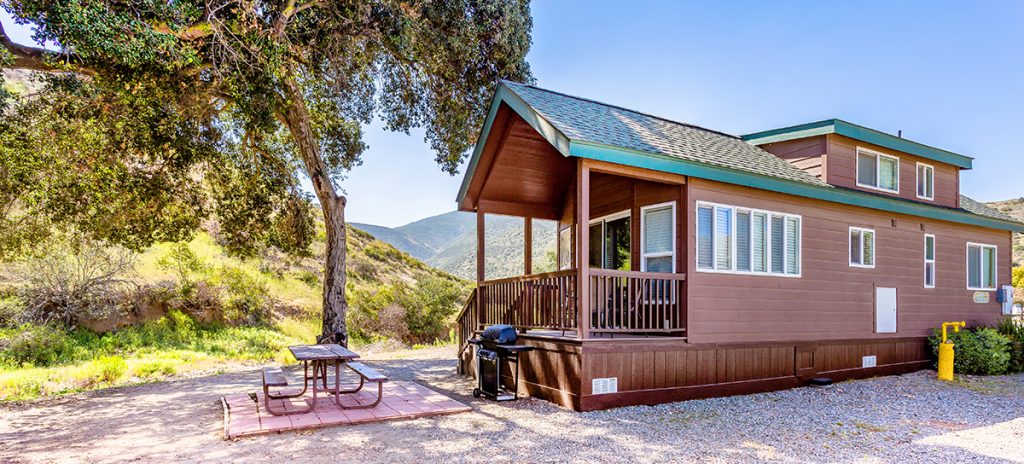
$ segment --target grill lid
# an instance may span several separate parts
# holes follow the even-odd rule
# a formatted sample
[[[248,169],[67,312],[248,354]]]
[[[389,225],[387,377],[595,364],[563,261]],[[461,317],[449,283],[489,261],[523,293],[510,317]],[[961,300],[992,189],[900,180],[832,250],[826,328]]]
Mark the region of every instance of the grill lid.
[[[515,329],[513,326],[504,324],[497,324],[485,328],[481,335],[481,339],[500,344],[514,344],[517,340],[517,334]]]

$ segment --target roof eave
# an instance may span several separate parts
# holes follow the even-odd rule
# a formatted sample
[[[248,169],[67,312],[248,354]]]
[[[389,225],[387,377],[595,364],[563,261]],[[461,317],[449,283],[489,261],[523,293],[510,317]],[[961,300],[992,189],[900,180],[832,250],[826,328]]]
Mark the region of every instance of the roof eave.
[[[861,207],[989,228],[1019,232],[1024,232],[1024,223],[1002,220],[972,213],[919,204],[899,199],[893,199],[825,186],[820,186],[752,173],[661,155],[589,142],[571,141],[570,146],[571,155],[575,156],[667,172],[787,194]]]

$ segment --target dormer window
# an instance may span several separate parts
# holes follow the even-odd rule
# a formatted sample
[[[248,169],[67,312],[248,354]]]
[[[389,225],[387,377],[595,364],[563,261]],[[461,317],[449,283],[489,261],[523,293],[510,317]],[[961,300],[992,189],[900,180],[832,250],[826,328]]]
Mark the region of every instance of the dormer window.
[[[857,186],[894,193],[899,193],[899,158],[858,147],[857,152]]]
[[[921,199],[930,200],[934,200],[934,167],[930,165],[922,163],[917,163],[917,197]]]

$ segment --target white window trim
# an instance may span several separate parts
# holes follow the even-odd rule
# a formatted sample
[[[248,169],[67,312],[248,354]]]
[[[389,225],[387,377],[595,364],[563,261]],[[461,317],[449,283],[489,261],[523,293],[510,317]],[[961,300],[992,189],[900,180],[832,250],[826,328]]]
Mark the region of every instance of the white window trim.
[[[937,279],[937,268],[936,264],[937,252],[937,242],[934,234],[924,234],[923,252],[924,264],[922,269],[923,273],[923,284],[924,288],[935,288]],[[932,282],[929,286],[927,279],[927,267],[928,263],[932,263]],[[927,256],[928,248],[928,238],[932,238],[932,246],[933,258],[929,260]]]
[[[965,249],[965,278],[967,290],[978,291],[995,291],[998,287],[998,246],[996,245],[972,242],[967,242]],[[984,248],[992,248],[994,252],[993,260],[995,260],[993,268],[994,273],[992,281],[995,285],[992,287],[970,287],[969,262],[970,258],[969,249],[972,246],[980,246],[982,251],[980,255],[981,261],[979,268],[980,276],[980,282],[984,285]]]
[[[925,163],[917,162],[915,169],[915,193],[917,198],[932,201],[934,200],[935,188],[935,170],[933,165]],[[920,167],[925,167],[926,169],[931,171],[931,196],[922,196],[918,190],[921,174]]]
[[[899,194],[900,190],[900,157],[887,154],[861,147],[857,147],[856,151],[855,166],[855,175],[856,185],[860,187],[891,193]],[[880,158],[884,157],[896,160],[895,181],[896,189],[893,190],[881,187],[877,185],[875,186],[861,183],[859,173],[860,171],[859,156],[862,152],[876,156],[875,171],[875,182],[880,184],[881,173],[880,172]]]
[[[593,226],[600,223],[601,227],[601,238],[602,242],[600,247],[601,253],[600,259],[602,264],[597,268],[602,269],[605,261],[605,252],[606,250],[603,242],[605,235],[605,223],[611,221],[629,217],[630,217],[632,211],[628,209],[622,211],[603,216],[595,219],[591,219],[588,224],[588,229],[587,233],[589,234],[589,226]],[[589,258],[589,250],[587,250],[587,266],[590,267]],[[590,245],[588,241],[588,246]]]
[[[848,242],[848,246],[846,252],[849,266],[852,267],[871,269],[875,268],[877,261],[877,234],[874,229],[860,227],[854,226],[850,226],[847,234]],[[869,265],[853,263],[850,254],[850,249],[852,246],[852,239],[851,235],[854,230],[860,231],[861,249],[861,261],[863,262],[863,232],[872,232],[872,253],[871,258],[872,263]]]
[[[640,248],[639,252],[640,258],[640,266],[641,272],[647,272],[647,258],[654,258],[672,256],[672,274],[677,271],[676,257],[677,241],[677,224],[676,201],[670,201],[651,205],[642,206],[640,209]],[[645,253],[645,231],[646,227],[645,212],[650,209],[656,209],[666,206],[671,206],[672,225],[671,252],[667,252]],[[712,244],[713,249],[715,244]]]
[[[694,255],[695,268],[698,272],[758,276],[797,278],[802,277],[804,255],[802,250],[803,232],[803,223],[801,215],[774,211],[701,201],[698,201],[694,213],[694,222],[697,238],[695,242]],[[731,208],[731,218],[734,233],[738,224],[736,218],[737,214],[740,210],[751,213],[751,223],[753,223],[753,213],[766,213],[766,244],[765,248],[766,266],[766,271],[754,271],[753,260],[751,255],[751,271],[745,271],[737,270],[736,240],[730,240],[730,252],[733,269],[717,269],[717,243],[712,236],[712,269],[701,268],[697,262],[699,255],[696,250],[700,240],[700,230],[697,226],[697,209],[701,207],[712,208],[712,233],[714,234],[714,225],[717,218],[717,207]],[[797,248],[799,256],[799,272],[795,274],[786,273],[785,245],[789,239],[785,224],[787,218],[794,218],[798,220],[799,226],[799,235],[797,243]],[[771,219],[773,215],[783,217],[783,273],[776,273],[771,271],[771,254],[772,250],[771,229]],[[753,232],[748,236],[752,256],[753,245]]]

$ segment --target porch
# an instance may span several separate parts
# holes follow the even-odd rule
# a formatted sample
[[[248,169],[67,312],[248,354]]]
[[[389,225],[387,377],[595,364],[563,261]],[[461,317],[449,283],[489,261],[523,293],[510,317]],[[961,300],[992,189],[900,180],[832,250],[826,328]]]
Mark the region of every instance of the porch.
[[[477,214],[477,286],[456,319],[460,358],[467,347],[466,341],[485,326],[505,323],[532,337],[567,340],[665,338],[686,339],[686,178],[679,175],[564,155],[516,112],[502,104],[478,149],[482,151],[468,174],[458,209]],[[487,239],[485,218],[490,214],[523,218],[523,275],[496,279],[487,277]],[[554,268],[535,272],[533,242],[534,220],[554,221],[556,233]]]

